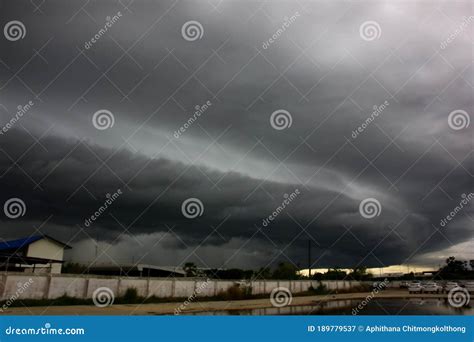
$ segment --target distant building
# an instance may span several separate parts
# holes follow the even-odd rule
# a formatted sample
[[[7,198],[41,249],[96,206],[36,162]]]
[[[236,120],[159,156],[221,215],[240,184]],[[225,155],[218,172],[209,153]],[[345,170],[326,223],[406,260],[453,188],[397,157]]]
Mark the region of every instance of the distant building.
[[[393,273],[383,273],[382,272],[381,277],[386,278],[395,278],[402,277],[404,275],[403,272],[395,272]]]
[[[8,271],[38,273],[61,273],[64,253],[64,249],[70,249],[70,246],[47,235],[38,235],[25,238],[0,242],[0,266],[2,271]]]
[[[88,274],[105,275],[128,276],[133,277],[183,277],[187,274],[182,268],[174,267],[162,266],[158,266],[146,264],[119,264],[97,263],[99,264],[94,264],[88,267]]]

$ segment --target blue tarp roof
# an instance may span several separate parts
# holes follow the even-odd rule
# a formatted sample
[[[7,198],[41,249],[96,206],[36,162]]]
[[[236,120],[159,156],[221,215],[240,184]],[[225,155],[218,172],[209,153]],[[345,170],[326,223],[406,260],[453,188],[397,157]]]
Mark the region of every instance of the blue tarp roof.
[[[0,250],[19,249],[44,238],[48,239],[65,246],[65,248],[71,248],[71,247],[57,240],[45,235],[37,235],[35,236],[30,236],[30,237],[13,240],[0,242]]]

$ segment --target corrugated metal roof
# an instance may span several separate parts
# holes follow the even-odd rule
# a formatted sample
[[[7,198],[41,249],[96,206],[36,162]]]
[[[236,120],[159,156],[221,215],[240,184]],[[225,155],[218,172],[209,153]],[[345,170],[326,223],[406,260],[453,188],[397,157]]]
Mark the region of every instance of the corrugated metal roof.
[[[27,246],[32,243],[42,239],[47,239],[64,246],[64,247],[68,249],[71,248],[71,247],[64,243],[48,236],[46,235],[36,235],[34,236],[30,236],[30,237],[13,240],[0,242],[0,250],[18,249]]]
[[[0,250],[17,249],[24,247],[30,244],[43,238],[43,236],[38,235],[36,236],[32,236],[30,237],[13,240],[0,242]]]

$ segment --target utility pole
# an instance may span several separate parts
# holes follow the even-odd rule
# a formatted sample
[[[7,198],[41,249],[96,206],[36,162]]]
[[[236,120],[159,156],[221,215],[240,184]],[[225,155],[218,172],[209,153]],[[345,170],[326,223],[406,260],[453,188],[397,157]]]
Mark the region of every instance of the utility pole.
[[[311,240],[308,240],[308,273],[309,271],[308,276],[310,279],[311,277]]]

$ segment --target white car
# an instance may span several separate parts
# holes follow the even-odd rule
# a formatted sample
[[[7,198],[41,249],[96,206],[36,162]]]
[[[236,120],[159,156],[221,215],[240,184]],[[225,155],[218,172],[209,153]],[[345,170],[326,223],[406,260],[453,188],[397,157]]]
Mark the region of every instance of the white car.
[[[421,283],[417,282],[411,282],[408,286],[408,292],[411,293],[420,293],[422,292],[422,288]]]
[[[400,281],[400,288],[408,288],[409,284],[410,283],[406,281],[402,281],[401,283]]]
[[[474,282],[470,281],[468,283],[467,281],[464,285],[465,289],[470,292],[474,292]]]
[[[459,287],[458,283],[449,281],[444,285],[444,291],[447,293],[453,289],[457,287]]]
[[[441,286],[434,282],[428,282],[422,285],[422,292],[425,293],[439,293],[443,290]]]

